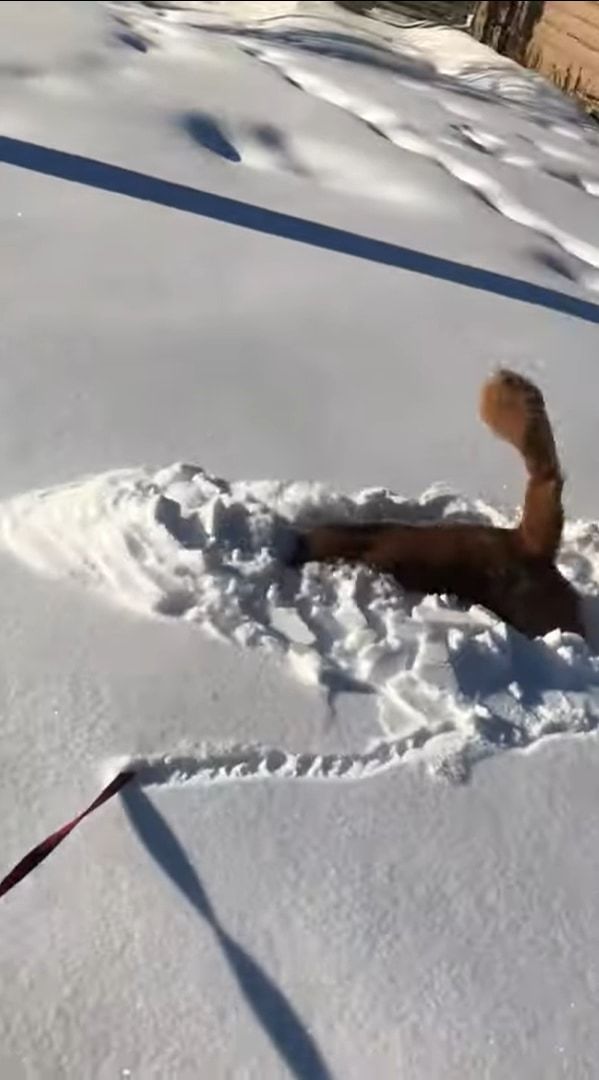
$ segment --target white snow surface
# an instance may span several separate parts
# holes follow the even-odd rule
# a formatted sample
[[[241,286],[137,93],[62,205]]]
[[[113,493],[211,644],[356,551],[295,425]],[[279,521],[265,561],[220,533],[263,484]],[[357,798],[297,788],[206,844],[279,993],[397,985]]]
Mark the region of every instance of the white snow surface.
[[[316,483],[229,482],[183,463],[152,474],[145,470],[118,471],[84,481],[15,498],[0,508],[0,539],[9,551],[43,574],[80,583],[142,614],[167,616],[199,624],[209,633],[242,647],[257,646],[288,660],[292,672],[304,683],[323,689],[332,705],[340,694],[358,691],[376,696],[381,737],[372,745],[337,754],[292,753],[281,747],[236,747],[214,753],[135,762],[141,783],[235,774],[357,778],[387,769],[422,752],[436,768],[463,779],[471,763],[498,747],[524,746],[555,732],[595,730],[599,719],[599,660],[576,635],[552,632],[541,642],[526,642],[482,607],[459,610],[450,598],[408,596],[391,580],[364,567],[308,565],[299,572],[287,567],[301,529],[319,521],[401,521],[413,524],[458,521],[511,524],[492,508],[434,488],[413,502],[373,488],[345,498]],[[582,522],[570,527],[561,557],[565,572],[585,586],[590,639],[597,640],[596,596],[599,577],[599,527]]]
[[[594,1006],[599,985],[596,775],[599,762],[599,525],[596,519],[599,130],[553,87],[454,30],[395,28],[326,3],[262,4],[6,3],[0,6],[0,179],[2,354],[0,453],[0,566],[3,619],[0,813],[4,822],[0,877],[35,843],[86,805],[121,766],[134,764],[138,778],[122,797],[101,808],[1,903],[0,1073],[4,1077],[342,1078],[585,1078],[595,1075],[599,1044]],[[581,591],[590,643],[560,632],[529,643],[483,609],[462,607],[450,598],[413,596],[364,568],[285,565],[297,528],[322,520],[513,521],[523,492],[521,464],[475,420],[478,385],[500,363],[539,380],[547,399],[567,475],[567,523],[559,566]]]

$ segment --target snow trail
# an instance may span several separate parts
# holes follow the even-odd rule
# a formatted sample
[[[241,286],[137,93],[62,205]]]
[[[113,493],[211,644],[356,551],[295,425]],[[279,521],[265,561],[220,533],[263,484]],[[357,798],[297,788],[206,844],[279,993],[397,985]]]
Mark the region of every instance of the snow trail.
[[[491,507],[437,487],[410,501],[383,489],[368,489],[347,497],[316,483],[228,480],[211,476],[198,466],[179,464],[151,473],[142,469],[112,472],[61,487],[19,496],[0,506],[0,543],[40,573],[75,582],[143,615],[183,620],[240,647],[260,647],[287,664],[292,676],[322,692],[332,705],[338,694],[357,691],[375,696],[382,737],[375,746],[330,756],[272,748],[210,750],[207,755],[147,764],[153,782],[164,782],[176,774],[197,779],[226,776],[363,777],[398,763],[410,752],[434,753],[467,764],[497,747],[525,747],[547,734],[593,730],[599,719],[599,660],[577,636],[556,632],[529,643],[483,608],[460,606],[446,597],[409,595],[392,580],[365,567],[307,565],[300,571],[288,567],[300,527],[319,521],[400,521],[414,524],[457,521],[509,524],[509,518]],[[595,599],[599,594],[599,531],[593,523],[568,526],[560,562],[565,573],[581,587],[592,626],[599,627]]]
[[[374,131],[402,150],[427,158],[474,192],[505,218],[550,240],[563,250],[594,270],[599,269],[599,247],[568,232],[542,215],[520,203],[501,183],[478,168],[448,152],[433,140],[407,124],[403,124],[392,109],[356,96],[321,76],[298,67],[293,58],[279,49],[270,47],[260,48],[242,39],[240,43],[244,51],[258,60],[275,68],[288,82],[307,93],[348,112],[364,122]],[[461,129],[462,140],[488,152],[502,146],[502,141],[489,133],[477,131],[467,126]],[[599,189],[599,183],[595,178],[577,177],[580,188],[594,196]],[[515,156],[503,153],[503,160],[521,167],[532,164],[531,160],[521,155]],[[599,287],[599,279],[593,274],[586,277],[580,282],[593,291]]]

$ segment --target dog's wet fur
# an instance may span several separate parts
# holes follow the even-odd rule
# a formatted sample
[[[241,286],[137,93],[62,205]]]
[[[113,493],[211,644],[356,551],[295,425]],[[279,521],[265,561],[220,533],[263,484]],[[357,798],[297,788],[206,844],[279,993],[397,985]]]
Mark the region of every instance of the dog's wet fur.
[[[521,453],[528,475],[523,511],[518,526],[510,528],[465,524],[445,524],[418,526],[388,523],[319,525],[300,534],[293,559],[294,566],[312,561],[327,562],[339,560],[364,564],[392,576],[408,591],[453,595],[471,604],[482,604],[529,638],[557,629],[585,635],[579,599],[573,588],[554,565],[563,527],[562,491],[563,479],[543,396],[537,387],[522,376],[502,369],[483,385],[479,411],[484,422],[500,437],[511,443]]]

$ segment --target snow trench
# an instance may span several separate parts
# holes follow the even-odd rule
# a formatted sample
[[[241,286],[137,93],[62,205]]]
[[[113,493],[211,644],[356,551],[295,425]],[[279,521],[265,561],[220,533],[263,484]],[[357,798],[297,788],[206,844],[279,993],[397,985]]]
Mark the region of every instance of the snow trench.
[[[141,782],[162,783],[265,777],[360,778],[385,770],[407,759],[423,758],[436,769],[462,777],[473,761],[500,748],[528,747],[550,734],[594,731],[599,717],[599,657],[577,636],[556,631],[534,642],[525,639],[483,608],[465,606],[448,597],[409,595],[391,579],[360,566],[310,564],[297,571],[287,565],[300,527],[320,521],[392,521],[421,524],[444,520],[509,524],[505,515],[483,503],[435,486],[413,501],[381,489],[367,489],[348,497],[317,483],[223,480],[195,465],[179,464],[152,473],[143,469],[115,471],[63,486],[18,496],[0,505],[0,544],[43,575],[73,581],[119,605],[149,616],[185,621],[237,646],[263,648],[287,665],[293,677],[311,685],[331,701],[340,693],[360,692],[375,695],[381,737],[349,754],[292,753],[282,747],[212,747],[192,755],[173,752],[137,764]],[[591,641],[595,639],[599,590],[599,525],[579,522],[568,525],[560,558],[561,569],[580,588]]]

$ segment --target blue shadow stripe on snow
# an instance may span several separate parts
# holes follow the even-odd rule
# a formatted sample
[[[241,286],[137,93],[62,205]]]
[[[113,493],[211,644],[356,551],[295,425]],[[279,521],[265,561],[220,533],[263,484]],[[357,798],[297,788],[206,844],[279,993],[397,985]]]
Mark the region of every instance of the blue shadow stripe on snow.
[[[565,293],[520,279],[380,240],[159,178],[97,160],[6,136],[0,136],[0,162],[102,190],[112,192],[254,231],[442,280],[566,314],[595,324],[599,323],[599,305]]]
[[[210,927],[243,996],[257,1020],[286,1064],[294,1080],[332,1080],[331,1075],[314,1040],[281,989],[239,943],[234,940],[222,926],[197,872],[179,841],[157,809],[142,791],[134,785],[129,789],[122,792],[122,800],[132,827],[151,857],[198,914]]]

